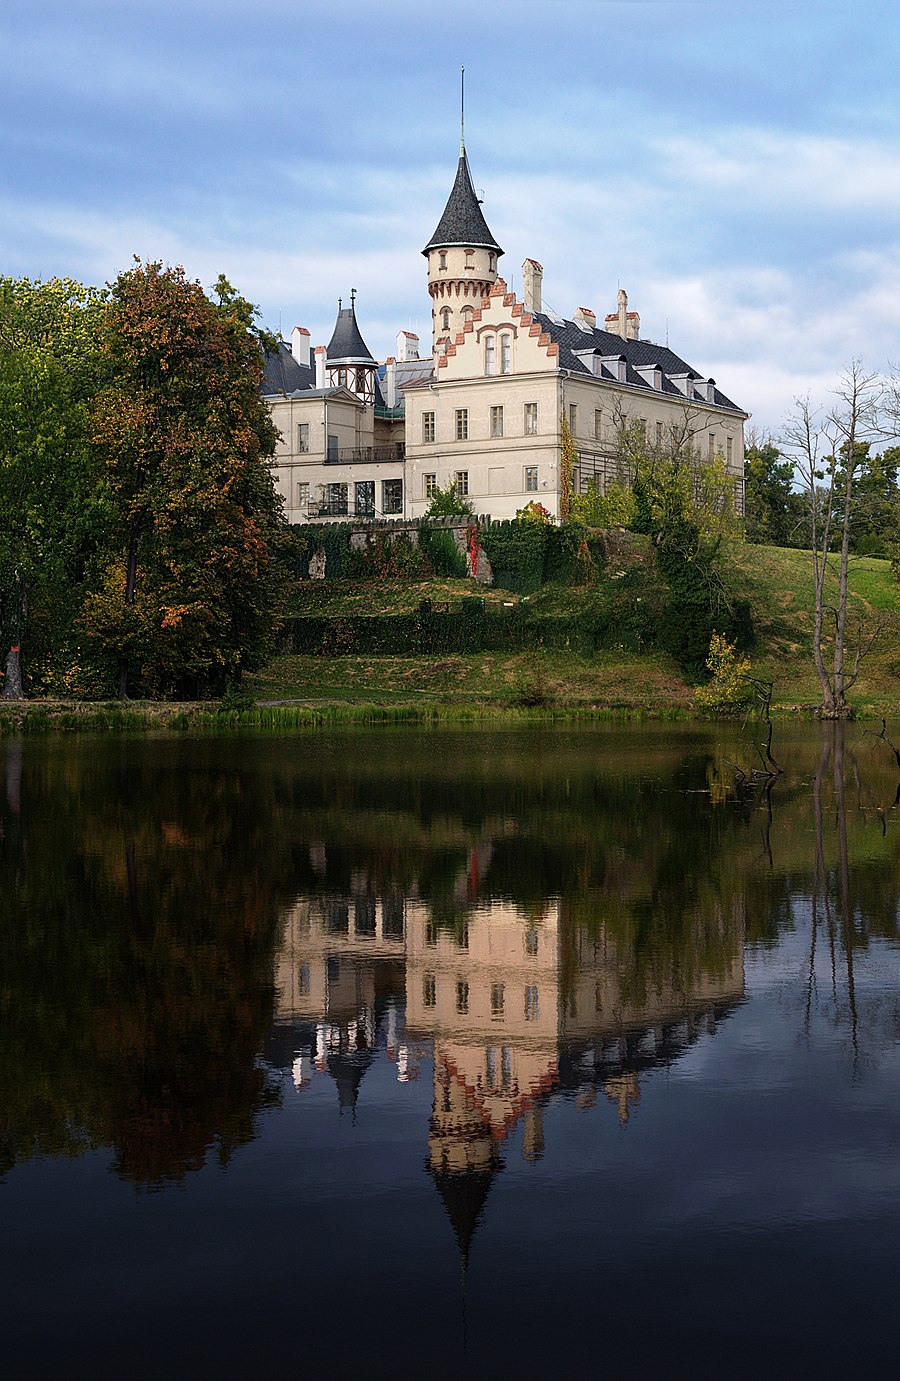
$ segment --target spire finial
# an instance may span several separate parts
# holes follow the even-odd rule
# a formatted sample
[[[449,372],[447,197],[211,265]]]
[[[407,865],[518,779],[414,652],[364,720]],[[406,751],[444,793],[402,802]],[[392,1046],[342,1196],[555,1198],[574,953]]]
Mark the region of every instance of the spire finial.
[[[342,309],[342,299],[343,298],[339,297],[339,313]]]
[[[464,75],[465,71],[464,66],[461,69],[461,133],[460,154],[461,158],[465,152],[464,133]]]
[[[355,300],[357,291],[354,287],[351,290],[351,309],[355,310]]]

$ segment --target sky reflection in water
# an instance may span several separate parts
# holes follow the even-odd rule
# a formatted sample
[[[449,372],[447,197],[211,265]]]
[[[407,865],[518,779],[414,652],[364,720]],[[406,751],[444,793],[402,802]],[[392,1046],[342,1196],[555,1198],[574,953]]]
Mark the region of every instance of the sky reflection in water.
[[[574,731],[350,734],[317,738],[0,743],[5,784],[0,849],[3,871],[0,1211],[4,1226],[2,1327],[13,1375],[248,1376],[301,1367],[305,1374],[509,1375],[605,1368],[618,1375],[859,1374],[890,1359],[900,1219],[897,774],[891,753],[867,736],[781,726],[777,748],[787,770],[771,792],[736,782],[732,763],[753,764],[752,731],[615,726]]]

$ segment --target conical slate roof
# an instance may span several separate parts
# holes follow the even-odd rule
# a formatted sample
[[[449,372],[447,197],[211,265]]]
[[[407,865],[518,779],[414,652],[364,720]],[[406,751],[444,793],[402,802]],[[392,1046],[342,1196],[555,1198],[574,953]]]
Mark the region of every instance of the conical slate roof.
[[[340,306],[333,334],[326,350],[326,358],[328,365],[374,365],[375,361],[364,341],[359,330],[355,314],[355,299],[351,297],[351,306],[345,309]]]
[[[495,250],[499,254],[504,253],[489,230],[474,189],[465,150],[461,150],[455,182],[435,232],[422,252],[426,257],[432,249],[454,246],[485,247]]]
[[[485,1202],[496,1172],[496,1167],[492,1165],[486,1169],[460,1171],[432,1170],[431,1174],[448,1214],[458,1244],[463,1274],[467,1270],[472,1239],[482,1216]]]

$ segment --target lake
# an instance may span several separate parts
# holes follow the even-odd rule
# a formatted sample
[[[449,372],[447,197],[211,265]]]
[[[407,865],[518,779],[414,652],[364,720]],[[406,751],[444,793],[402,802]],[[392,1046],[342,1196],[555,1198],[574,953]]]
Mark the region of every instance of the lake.
[[[900,773],[890,746],[862,728],[776,724],[772,748],[784,774],[763,779],[759,726],[626,724],[251,735],[0,739],[0,1325],[4,1374],[11,1377],[512,1376],[607,1374],[618,1377],[862,1376],[893,1369],[900,1230]]]

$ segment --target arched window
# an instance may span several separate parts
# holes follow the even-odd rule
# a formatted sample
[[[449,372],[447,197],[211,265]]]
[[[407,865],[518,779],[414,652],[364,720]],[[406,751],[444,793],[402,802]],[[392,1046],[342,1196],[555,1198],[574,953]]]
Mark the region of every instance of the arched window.
[[[500,337],[500,374],[509,374],[511,369],[511,337],[505,334]]]
[[[449,330],[450,326],[451,312],[450,308],[444,308],[441,313],[442,329]]]
[[[495,339],[493,335],[489,335],[485,337],[484,350],[484,371],[486,375],[490,376],[494,374],[495,370]]]

